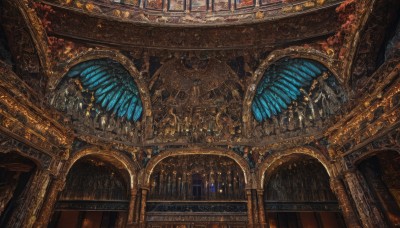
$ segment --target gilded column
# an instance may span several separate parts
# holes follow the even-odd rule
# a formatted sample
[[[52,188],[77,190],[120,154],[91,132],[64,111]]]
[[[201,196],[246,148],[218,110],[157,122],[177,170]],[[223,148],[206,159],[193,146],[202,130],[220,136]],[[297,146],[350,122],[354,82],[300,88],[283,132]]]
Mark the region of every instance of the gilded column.
[[[356,228],[361,228],[356,214],[353,209],[346,191],[345,187],[343,183],[339,178],[335,177],[334,177],[330,179],[330,186],[332,190],[335,194],[339,202],[340,207],[342,211],[344,219],[346,223],[347,227]]]
[[[141,192],[142,197],[141,198],[141,206],[140,215],[140,219],[139,224],[140,222],[140,227],[145,227],[145,221],[146,205],[146,201],[148,190],[143,188]]]
[[[134,220],[135,206],[136,202],[137,190],[135,189],[131,189],[131,194],[129,206],[128,217],[128,224],[131,224],[135,222]]]
[[[48,223],[51,218],[54,206],[57,200],[58,193],[64,188],[65,182],[65,178],[57,178],[59,179],[54,179],[51,183],[48,193],[47,193],[45,201],[38,217],[38,219],[35,224],[35,227],[47,227]]]
[[[48,170],[39,170],[31,177],[31,181],[27,185],[23,193],[18,201],[15,209],[8,223],[7,227],[25,227],[29,228],[33,226],[37,218],[37,215],[43,202],[44,198],[50,179],[50,174]]]
[[[253,218],[252,201],[252,196],[251,189],[247,189],[246,191],[247,201],[248,220],[248,223],[249,227],[253,227],[254,222]]]
[[[262,189],[258,189],[257,192],[258,203],[259,219],[260,226],[261,228],[265,228],[266,226],[265,215],[264,204],[263,195],[263,191]]]
[[[400,209],[396,202],[396,201],[389,191],[385,184],[381,178],[379,172],[380,167],[372,163],[366,164],[360,165],[360,170],[365,178],[366,181],[370,187],[372,192],[377,199],[377,203],[379,202],[383,209],[383,211],[388,221],[390,221],[391,225],[395,227],[400,227]]]
[[[352,197],[353,197],[361,221],[364,228],[374,228],[378,227],[382,228],[387,226],[383,218],[381,213],[377,207],[366,184],[364,179],[357,171],[353,170],[352,171],[348,171],[344,173],[344,179],[348,186]]]

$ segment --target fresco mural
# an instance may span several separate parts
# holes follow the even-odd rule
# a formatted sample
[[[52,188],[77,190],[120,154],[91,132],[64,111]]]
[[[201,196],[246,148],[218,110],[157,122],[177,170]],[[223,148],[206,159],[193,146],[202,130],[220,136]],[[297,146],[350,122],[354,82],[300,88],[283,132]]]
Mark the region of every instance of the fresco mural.
[[[185,1],[183,0],[171,0],[169,1],[169,5],[168,9],[172,11],[183,11],[185,8]]]
[[[163,1],[161,0],[147,0],[146,3],[146,8],[151,9],[153,9],[162,10],[163,6]]]
[[[218,11],[229,10],[230,2],[229,0],[214,0],[213,3],[213,9],[214,11]]]
[[[235,7],[238,8],[242,8],[249,7],[254,5],[254,0],[236,0],[235,3]]]
[[[207,0],[191,0],[191,11],[206,11],[207,9]]]

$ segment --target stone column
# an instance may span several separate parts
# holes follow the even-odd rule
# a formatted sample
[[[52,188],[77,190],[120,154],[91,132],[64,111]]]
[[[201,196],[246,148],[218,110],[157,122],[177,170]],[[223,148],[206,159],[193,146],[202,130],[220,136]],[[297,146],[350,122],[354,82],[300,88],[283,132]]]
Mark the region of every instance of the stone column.
[[[53,213],[55,202],[56,204],[58,193],[64,188],[65,184],[65,178],[57,178],[59,179],[54,179],[51,183],[50,187],[46,195],[46,198],[43,205],[44,205],[41,210],[38,216],[38,219],[35,224],[35,227],[47,227]]]
[[[142,188],[141,195],[141,201],[140,218],[139,223],[140,227],[145,227],[146,205],[146,201],[148,190],[149,189]]]
[[[340,207],[343,214],[344,219],[348,228],[361,228],[356,214],[354,211],[344,185],[342,181],[338,178],[334,177],[330,179],[330,186],[332,190],[336,196],[339,202]]]
[[[257,192],[258,203],[259,219],[260,226],[261,228],[265,228],[266,227],[265,214],[264,206],[263,193],[263,189],[258,189]]]
[[[128,224],[132,224],[136,221],[134,221],[135,215],[134,217],[135,210],[136,198],[137,194],[137,190],[135,189],[131,189],[131,194],[129,206],[128,217]]]
[[[31,178],[29,182],[26,186],[24,191],[21,195],[17,202],[16,207],[6,227],[24,227],[28,228],[33,227],[34,223],[37,219],[37,215],[42,205],[43,201],[50,179],[50,174],[48,170],[37,170],[35,174]]]
[[[248,227],[253,227],[254,222],[252,221],[254,221],[253,217],[252,202],[252,196],[251,189],[246,189],[247,202],[248,218]]]
[[[363,177],[359,173],[357,170],[349,170],[344,173],[344,179],[349,188],[349,190],[356,206],[361,221],[364,228],[374,228],[378,227],[383,228],[387,226],[383,218],[381,213],[377,207],[375,202]]]

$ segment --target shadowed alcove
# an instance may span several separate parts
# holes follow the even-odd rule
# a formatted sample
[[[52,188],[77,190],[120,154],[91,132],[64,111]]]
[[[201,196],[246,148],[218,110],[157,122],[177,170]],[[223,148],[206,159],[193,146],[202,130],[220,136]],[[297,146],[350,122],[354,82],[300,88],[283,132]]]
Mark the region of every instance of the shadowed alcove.
[[[158,163],[155,167],[150,177],[150,187],[149,196],[147,202],[147,220],[150,227],[156,227],[167,224],[174,225],[187,225],[192,223],[201,221],[202,217],[206,216],[210,216],[209,224],[213,224],[216,226],[226,226],[236,225],[240,227],[244,226],[246,219],[246,214],[245,181],[242,169],[234,160],[228,157],[214,155],[201,154],[197,155],[183,155],[167,157]]]
[[[102,160],[95,157],[87,156],[76,162],[72,167],[68,173],[65,186],[63,190],[60,194],[56,206],[56,210],[50,227],[114,227],[119,226],[126,219],[129,203],[129,181],[127,173]]]
[[[266,174],[264,186],[264,204],[269,227],[346,227],[343,220],[337,199],[330,188],[329,177],[323,165],[314,158],[308,156],[295,154],[287,157],[281,162],[276,162],[271,171]]]

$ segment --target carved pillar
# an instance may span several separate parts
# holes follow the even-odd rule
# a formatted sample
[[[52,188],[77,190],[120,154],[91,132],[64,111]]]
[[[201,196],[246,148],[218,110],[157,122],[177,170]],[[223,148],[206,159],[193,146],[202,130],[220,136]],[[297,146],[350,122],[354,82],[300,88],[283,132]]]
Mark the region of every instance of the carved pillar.
[[[135,189],[131,189],[131,194],[129,206],[128,217],[128,224],[131,224],[135,222],[134,220],[135,206],[136,202],[137,190]]]
[[[262,189],[258,189],[257,192],[258,203],[259,219],[260,226],[261,228],[265,228],[266,226],[265,215],[263,195],[263,191]]]
[[[47,193],[46,198],[44,202],[44,205],[41,210],[39,214],[38,219],[35,224],[35,227],[47,227],[52,215],[54,206],[57,200],[58,193],[64,188],[65,182],[65,178],[57,178],[59,179],[54,179],[51,183],[50,187]]]
[[[252,196],[251,189],[246,189],[247,203],[248,219],[248,227],[253,227],[254,222],[253,218],[252,201]]]
[[[339,202],[340,207],[342,211],[344,219],[346,223],[347,227],[356,228],[361,228],[357,216],[352,207],[344,185],[342,181],[339,179],[334,177],[330,179],[330,186],[332,190],[335,194]]]
[[[351,195],[354,200],[359,215],[363,226],[365,228],[388,227],[384,221],[380,212],[377,207],[365,182],[364,178],[360,175],[358,171],[352,170],[344,173],[344,179],[349,188]]]
[[[251,190],[252,194],[252,209],[253,221],[254,227],[259,227],[255,225],[258,225],[260,223],[259,216],[258,204],[257,193],[255,189],[253,189]]]
[[[360,167],[360,169],[366,181],[370,187],[371,191],[379,202],[388,221],[395,227],[400,227],[400,210],[394,198],[389,191],[386,185],[381,178],[380,173],[380,169],[379,165],[377,165],[371,162],[367,163],[364,162]]]
[[[37,218],[37,214],[43,202],[44,197],[50,180],[50,174],[48,170],[38,170],[27,184],[26,188],[18,200],[16,207],[8,223],[7,227],[33,227],[34,223]]]
[[[140,227],[145,227],[145,219],[146,205],[146,201],[148,190],[143,188],[141,192],[141,201],[140,218],[140,222],[139,220]]]

